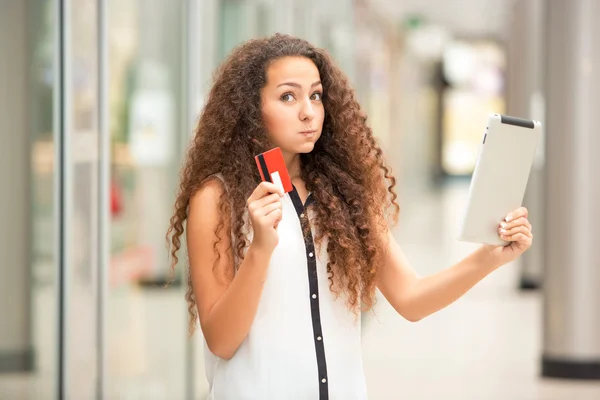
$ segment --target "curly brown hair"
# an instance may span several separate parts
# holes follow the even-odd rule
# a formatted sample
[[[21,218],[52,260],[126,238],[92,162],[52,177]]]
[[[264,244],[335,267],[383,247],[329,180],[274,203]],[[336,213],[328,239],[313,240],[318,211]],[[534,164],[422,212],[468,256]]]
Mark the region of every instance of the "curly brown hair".
[[[180,248],[191,197],[214,175],[220,173],[228,185],[220,199],[220,221],[216,230],[217,242],[212,245],[218,259],[217,243],[227,234],[231,236],[237,269],[250,242],[244,233],[244,216],[247,199],[260,181],[259,171],[254,166],[254,156],[273,147],[264,128],[261,113],[261,90],[266,84],[266,71],[272,62],[283,57],[298,56],[312,60],[318,69],[322,81],[325,116],[321,136],[311,153],[301,154],[301,178],[316,200],[311,205],[314,211],[315,242],[319,247],[326,237],[329,260],[327,267],[331,290],[338,295],[344,294],[349,308],[356,312],[373,307],[377,268],[385,257],[385,241],[380,234],[387,226],[390,217],[393,224],[397,222],[399,210],[394,189],[396,182],[370,129],[347,79],[325,50],[317,48],[304,40],[280,34],[266,38],[250,40],[234,49],[215,74],[213,85],[201,114],[182,169],[180,185],[167,234],[167,240],[172,258],[172,272],[178,262],[177,252]],[[186,297],[190,318],[190,334],[196,326],[197,310],[189,272]],[[225,232],[225,216],[231,216],[231,232]]]

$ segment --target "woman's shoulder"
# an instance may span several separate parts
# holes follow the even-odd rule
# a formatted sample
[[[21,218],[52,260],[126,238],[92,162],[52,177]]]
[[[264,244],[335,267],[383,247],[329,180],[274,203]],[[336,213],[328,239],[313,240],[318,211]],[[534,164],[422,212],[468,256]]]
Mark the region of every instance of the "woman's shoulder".
[[[193,214],[200,214],[206,217],[219,214],[219,207],[222,195],[226,192],[226,186],[222,176],[212,175],[204,180],[204,181],[198,190],[190,197],[189,206],[189,212],[190,216]]]
[[[191,197],[190,201],[193,199],[203,200],[218,199],[226,190],[225,182],[223,176],[220,174],[214,174],[204,179],[200,187]]]

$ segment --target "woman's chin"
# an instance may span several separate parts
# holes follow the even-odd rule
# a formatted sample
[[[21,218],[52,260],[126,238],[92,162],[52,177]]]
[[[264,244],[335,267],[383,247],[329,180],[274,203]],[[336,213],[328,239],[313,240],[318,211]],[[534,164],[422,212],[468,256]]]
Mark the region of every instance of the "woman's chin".
[[[307,142],[297,148],[297,153],[308,153],[312,152],[315,146],[315,143],[313,142]]]
[[[297,144],[287,147],[280,146],[284,153],[291,154],[297,154],[308,153],[312,152],[315,146],[315,142],[311,141],[308,141],[303,143]]]

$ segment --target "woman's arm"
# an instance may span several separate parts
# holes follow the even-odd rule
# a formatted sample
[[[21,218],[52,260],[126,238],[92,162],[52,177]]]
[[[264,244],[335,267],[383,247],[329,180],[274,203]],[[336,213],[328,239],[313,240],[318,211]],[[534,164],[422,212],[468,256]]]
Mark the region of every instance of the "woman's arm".
[[[514,219],[507,226],[509,236],[505,239],[512,243],[507,246],[483,246],[458,263],[444,270],[423,278],[419,278],[409,264],[400,247],[388,230],[387,235],[388,246],[385,261],[383,267],[379,269],[377,279],[378,288],[398,313],[410,321],[417,321],[446,307],[461,297],[486,276],[499,267],[516,258],[530,246],[532,237],[531,226],[527,220],[527,209],[518,209]]]
[[[230,219],[226,216],[225,226],[219,235],[221,239],[217,247],[221,256],[214,272],[213,267],[216,258],[212,245],[216,241],[215,230],[218,224],[219,214],[218,201],[224,189],[219,181],[213,179],[194,195],[190,202],[186,233],[192,283],[202,330],[208,346],[212,353],[223,359],[231,359],[247,335],[254,319],[262,292],[272,252],[261,250],[251,245],[237,273],[234,275],[234,268],[230,234]]]

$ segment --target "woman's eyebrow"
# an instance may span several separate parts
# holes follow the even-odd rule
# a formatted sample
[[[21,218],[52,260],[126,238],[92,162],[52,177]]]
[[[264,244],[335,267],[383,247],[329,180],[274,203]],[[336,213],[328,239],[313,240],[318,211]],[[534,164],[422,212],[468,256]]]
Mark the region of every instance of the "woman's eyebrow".
[[[295,82],[285,82],[280,84],[276,87],[280,87],[285,85],[294,87],[299,88],[301,88],[301,85]],[[311,88],[319,85],[320,83],[321,85],[321,81],[317,81],[312,84],[311,83]]]

